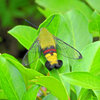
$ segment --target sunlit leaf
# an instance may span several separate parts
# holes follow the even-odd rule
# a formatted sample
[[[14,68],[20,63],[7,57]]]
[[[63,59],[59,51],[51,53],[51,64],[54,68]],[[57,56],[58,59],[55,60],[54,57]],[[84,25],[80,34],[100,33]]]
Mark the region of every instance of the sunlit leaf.
[[[96,42],[95,42],[88,45],[84,48],[82,52],[83,57],[84,58],[79,61],[76,61],[73,68],[73,71],[89,71],[94,74],[96,75],[100,75],[100,70],[99,72],[100,66],[100,60],[99,62],[100,58],[100,41]]]
[[[66,90],[61,82],[55,78],[51,76],[47,76],[43,77],[40,77],[35,80],[32,81],[35,82],[35,83],[45,87],[55,96],[58,98],[60,99],[58,100],[68,100],[68,95]]]
[[[17,26],[12,29],[8,31],[8,33],[17,39],[25,48],[29,49],[37,37],[36,31],[37,33],[36,29],[35,29],[31,27],[22,25],[19,25]]]
[[[42,76],[44,75],[40,73],[35,70],[26,68],[20,63],[19,62],[19,61],[12,56],[8,54],[3,54],[4,57],[14,65],[15,65],[16,68],[20,71],[24,78],[25,77],[26,78],[27,76],[27,79],[32,79],[38,76],[39,76],[43,75]]]
[[[98,0],[85,0],[93,9],[99,11],[100,13],[100,5],[99,7],[100,1]]]
[[[26,89],[25,85],[24,80],[21,74],[15,66],[14,68],[14,65],[8,61],[1,55],[0,56],[0,78],[1,86],[5,93],[8,99],[13,100],[21,100],[23,95],[26,90]]]
[[[89,30],[91,34],[92,32],[93,37],[99,37],[100,39],[100,14],[98,12],[94,12],[91,17],[91,19],[89,23]]]
[[[70,72],[72,73],[67,73],[61,74],[61,77],[65,79],[67,83],[68,82],[71,84],[79,86],[90,89],[99,90],[100,90],[100,78],[95,76],[96,75],[91,74],[87,72]]]
[[[42,99],[45,100],[58,100],[56,97],[51,94],[50,94],[46,96]]]
[[[23,97],[23,100],[36,100],[37,94],[39,90],[40,87],[37,85],[32,86],[29,90],[26,91]]]

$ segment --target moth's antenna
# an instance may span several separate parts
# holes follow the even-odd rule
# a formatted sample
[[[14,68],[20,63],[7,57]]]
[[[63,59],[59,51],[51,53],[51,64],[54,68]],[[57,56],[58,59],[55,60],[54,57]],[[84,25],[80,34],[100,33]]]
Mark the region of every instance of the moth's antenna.
[[[56,16],[54,15],[51,20],[46,27],[48,27],[54,18]]]
[[[34,24],[33,24],[29,21],[26,19],[24,20],[31,25],[33,27],[37,29],[39,28]]]

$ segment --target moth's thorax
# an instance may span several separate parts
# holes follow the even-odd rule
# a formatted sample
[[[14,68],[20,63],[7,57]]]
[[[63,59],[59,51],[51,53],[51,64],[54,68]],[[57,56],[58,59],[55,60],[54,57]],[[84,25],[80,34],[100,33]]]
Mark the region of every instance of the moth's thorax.
[[[39,36],[38,40],[39,38],[39,43],[42,49],[44,49],[48,47],[52,46],[56,47],[55,42],[55,41],[52,34],[45,28],[41,28],[40,31]]]

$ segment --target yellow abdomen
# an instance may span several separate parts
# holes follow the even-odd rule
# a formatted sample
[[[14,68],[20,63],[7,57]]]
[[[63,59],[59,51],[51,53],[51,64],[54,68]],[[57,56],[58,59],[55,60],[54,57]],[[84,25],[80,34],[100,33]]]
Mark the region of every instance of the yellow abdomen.
[[[53,53],[52,56],[50,53],[45,55],[46,59],[50,62],[51,65],[56,64],[58,64],[57,59],[57,53]]]

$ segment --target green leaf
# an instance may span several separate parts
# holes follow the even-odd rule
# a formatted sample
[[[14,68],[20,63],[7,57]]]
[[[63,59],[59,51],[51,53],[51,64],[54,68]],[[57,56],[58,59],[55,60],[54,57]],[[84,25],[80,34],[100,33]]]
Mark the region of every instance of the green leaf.
[[[4,91],[0,89],[0,100],[7,99],[7,97],[4,92]]]
[[[63,65],[60,69],[56,70],[58,69],[52,69],[54,70],[50,71],[50,75],[57,79],[61,82],[62,85],[63,83],[64,89],[65,87],[68,93],[69,96],[70,94],[70,84],[66,82],[65,81],[65,80],[60,77],[60,75],[61,73],[70,72],[69,65],[67,66],[64,61],[63,59],[63,61],[65,65]],[[64,68],[69,68],[67,69]],[[67,62],[67,61],[66,60],[66,62]],[[65,70],[65,71],[64,72],[64,70]]]
[[[89,30],[91,34],[92,32],[93,37],[100,37],[100,14],[96,12],[94,12],[91,17],[91,19],[89,23]]]
[[[22,25],[19,25],[17,26],[12,29],[8,31],[8,33],[17,39],[25,48],[29,49],[33,43],[36,39],[37,38],[37,34],[35,33],[37,33],[36,29],[35,29],[31,27]]]
[[[71,91],[70,98],[72,100],[77,100],[77,96],[75,92]]]
[[[83,58],[82,59],[78,61],[79,60],[75,61],[77,63],[74,64],[73,71],[89,71],[94,74],[96,75],[100,75],[100,70],[99,72],[100,68],[100,41],[96,42],[95,42],[88,45],[84,48],[82,52]]]
[[[68,27],[70,31],[71,45],[76,48],[76,49],[81,50],[88,44],[92,42],[92,37],[88,30],[88,21],[84,15],[80,12],[76,10],[72,10],[72,11],[67,12],[64,16]]]
[[[20,72],[23,76],[24,77],[28,79],[32,79],[39,76],[43,76],[44,75],[40,73],[35,70],[27,68],[25,68],[22,64],[17,61],[17,59],[16,59],[12,56],[8,54],[3,54],[4,57],[14,65],[15,65],[15,66]]]
[[[55,96],[60,100],[68,100],[68,96],[67,92],[65,88],[61,82],[55,78],[51,76],[46,76],[44,77],[40,77],[36,79],[33,80],[35,83],[45,87]]]
[[[32,86],[29,90],[26,91],[23,97],[23,100],[36,100],[37,94],[39,90],[40,87],[37,85]]]
[[[94,92],[98,99],[99,100],[100,100],[100,90],[95,90]]]
[[[44,100],[58,100],[56,97],[51,94],[49,94],[42,99]]]
[[[94,75],[87,72],[70,72],[72,73],[67,73],[61,74],[62,79],[63,79],[67,80],[65,81],[68,82],[73,85],[81,86],[81,87],[89,89],[100,90],[100,78],[96,76],[94,76]]]
[[[22,76],[18,70],[18,69],[15,68],[14,65],[7,60],[1,55],[0,56],[0,78],[1,86],[8,98],[8,99],[13,100],[21,100],[23,95],[26,90],[25,84],[23,79]]]
[[[84,89],[82,89],[80,93],[80,95],[78,99],[79,100],[98,100],[96,96],[95,95],[92,90],[88,89],[90,90]]]
[[[95,75],[100,75],[100,70],[99,72],[100,68],[100,60],[99,62],[100,58],[100,41],[96,42],[90,44],[85,47],[81,53],[82,53],[83,57],[81,60],[76,60],[74,66],[73,64],[73,69],[71,70],[79,72],[80,71],[88,71]],[[97,91],[96,94],[97,95],[99,95]]]
[[[100,68],[100,40],[98,43],[98,47],[96,52],[94,58],[90,67],[91,67],[90,72],[96,75],[100,75],[100,70],[99,72]]]
[[[91,15],[92,11],[87,5],[86,6],[84,2],[77,0],[69,0],[71,1],[67,0],[36,0],[36,4],[37,3],[42,6],[43,6],[46,10],[46,13],[44,9],[44,13],[42,9],[43,14],[47,16],[47,14],[48,16],[48,12],[53,12],[59,13],[57,12],[64,13],[70,10],[75,9],[76,9],[80,11],[86,16],[87,16],[88,19]],[[47,12],[47,9],[49,11]]]
[[[100,5],[100,0],[85,0],[93,9],[99,11],[100,13],[100,6],[99,3]]]

